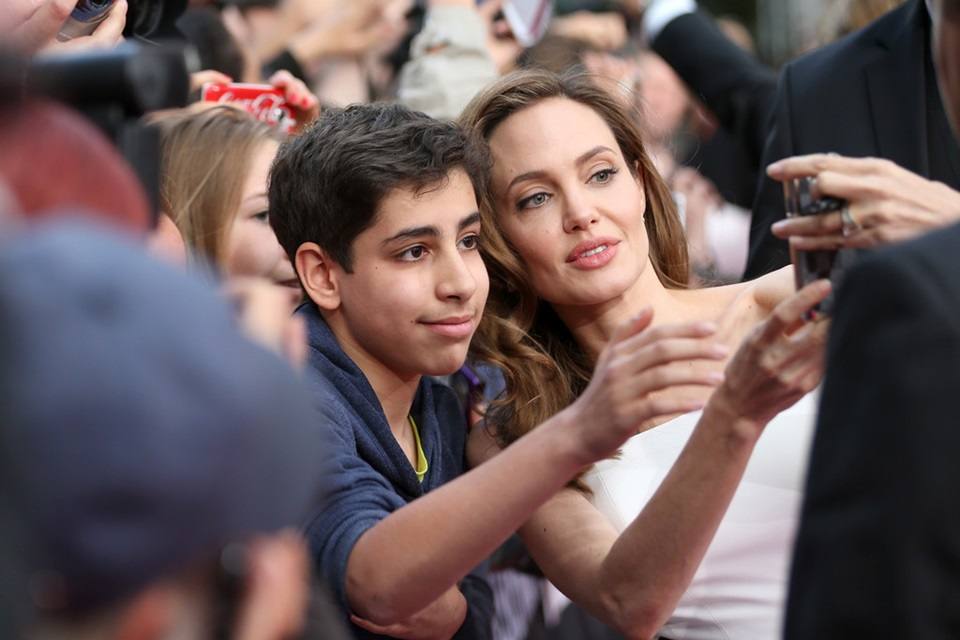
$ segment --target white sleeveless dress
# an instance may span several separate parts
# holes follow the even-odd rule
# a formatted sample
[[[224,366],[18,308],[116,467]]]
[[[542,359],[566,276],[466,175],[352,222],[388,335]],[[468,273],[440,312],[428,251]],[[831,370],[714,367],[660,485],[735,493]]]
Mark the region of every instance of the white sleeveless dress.
[[[757,444],[741,483],[694,578],[671,617],[660,633],[671,640],[772,640],[780,638],[789,567],[818,402],[814,392],[770,421]],[[585,477],[586,484],[593,490],[592,503],[621,531],[628,526],[655,492],[683,448],[700,416],[700,411],[682,416],[629,439],[618,459],[601,461]]]

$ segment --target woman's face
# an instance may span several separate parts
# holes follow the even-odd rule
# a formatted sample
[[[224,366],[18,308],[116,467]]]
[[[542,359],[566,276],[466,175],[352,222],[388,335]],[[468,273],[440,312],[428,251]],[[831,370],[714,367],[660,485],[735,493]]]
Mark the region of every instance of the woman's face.
[[[267,181],[271,164],[278,150],[278,143],[268,140],[258,148],[252,159],[250,170],[244,184],[240,205],[226,238],[225,263],[227,274],[232,277],[241,276],[265,277],[279,284],[298,287],[299,283],[294,270],[278,241],[268,221]]]
[[[489,142],[494,159],[493,184],[497,214],[502,230],[519,253],[538,296],[556,306],[601,304],[619,297],[638,280],[648,264],[648,240],[643,221],[645,197],[642,185],[629,169],[612,132],[603,119],[589,107],[565,98],[550,98],[511,115],[495,128]]]

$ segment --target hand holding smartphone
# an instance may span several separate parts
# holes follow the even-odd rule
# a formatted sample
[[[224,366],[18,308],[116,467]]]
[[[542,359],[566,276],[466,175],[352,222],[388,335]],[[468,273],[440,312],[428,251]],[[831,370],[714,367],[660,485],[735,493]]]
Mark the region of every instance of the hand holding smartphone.
[[[788,217],[824,215],[833,212],[842,210],[847,204],[845,200],[828,196],[819,197],[816,191],[816,178],[808,176],[785,180],[783,184],[786,215]],[[805,251],[797,250],[791,243],[790,250],[791,260],[794,266],[797,291],[808,284],[819,279],[830,279],[834,282],[839,274],[837,261],[838,249]],[[805,319],[814,320],[825,315],[830,315],[833,303],[833,296],[832,292],[826,299],[805,315]]]

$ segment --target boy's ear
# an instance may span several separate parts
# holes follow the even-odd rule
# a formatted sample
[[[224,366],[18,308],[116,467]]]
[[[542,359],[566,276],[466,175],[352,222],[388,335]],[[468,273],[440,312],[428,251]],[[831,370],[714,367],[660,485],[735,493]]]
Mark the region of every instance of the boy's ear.
[[[297,249],[294,265],[309,298],[322,309],[332,311],[340,307],[339,270],[336,264],[318,244],[309,242],[303,244]]]

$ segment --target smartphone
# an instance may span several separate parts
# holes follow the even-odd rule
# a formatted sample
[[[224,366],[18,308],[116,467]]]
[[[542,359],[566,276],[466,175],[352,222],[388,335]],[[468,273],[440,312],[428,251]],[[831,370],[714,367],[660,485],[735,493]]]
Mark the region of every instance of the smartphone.
[[[64,23],[57,35],[57,40],[62,42],[78,37],[92,34],[96,28],[107,16],[115,0],[79,0],[68,18]]]
[[[512,32],[519,43],[524,47],[530,47],[536,44],[545,34],[553,15],[554,9],[554,0],[505,0],[502,10]]]
[[[216,83],[208,83],[201,88],[201,100],[206,102],[227,103],[241,107],[259,120],[276,127],[285,133],[291,133],[296,125],[296,119],[293,111],[286,101],[283,94],[279,89],[267,84],[237,83],[220,84]]]
[[[816,179],[812,177],[801,177],[783,182],[785,208],[787,217],[822,215],[841,210],[848,203],[844,200],[828,196],[817,197],[816,189]],[[820,279],[830,279],[835,285],[840,275],[841,269],[838,250],[799,251],[790,245],[790,257],[794,267],[796,287],[798,290],[810,283]],[[833,302],[833,293],[806,314],[805,319],[812,320],[831,313]]]

